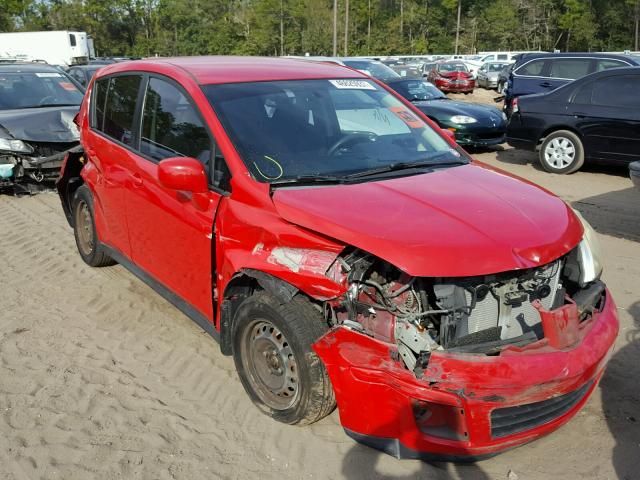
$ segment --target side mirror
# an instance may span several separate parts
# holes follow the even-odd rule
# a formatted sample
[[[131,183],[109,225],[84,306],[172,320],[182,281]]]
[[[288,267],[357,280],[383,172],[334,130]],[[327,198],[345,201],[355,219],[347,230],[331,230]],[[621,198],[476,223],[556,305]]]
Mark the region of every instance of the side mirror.
[[[199,161],[193,158],[185,157],[173,157],[162,160],[158,166],[158,177],[160,184],[166,188],[181,191],[185,191],[195,193],[202,193],[208,191],[208,183],[203,166]]]
[[[442,133],[447,137],[454,142],[456,142],[455,133],[450,130],[446,129],[441,129]]]

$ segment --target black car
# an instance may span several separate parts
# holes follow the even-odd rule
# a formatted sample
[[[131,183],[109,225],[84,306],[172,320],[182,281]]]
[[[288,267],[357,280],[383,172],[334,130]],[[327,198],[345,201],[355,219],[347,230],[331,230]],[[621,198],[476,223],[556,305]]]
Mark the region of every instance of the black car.
[[[68,75],[70,76],[85,88],[88,86],[89,82],[97,70],[98,70],[104,66],[104,64],[90,64],[88,65],[79,65],[70,67],[67,71]]]
[[[563,174],[577,171],[586,159],[627,164],[640,158],[640,66],[607,70],[586,76],[549,93],[526,96],[516,99],[513,114],[508,123],[507,142],[515,147],[539,151],[539,159],[543,168],[550,172]]]
[[[65,152],[78,146],[79,132],[73,120],[79,109],[83,96],[82,88],[61,70],[44,64],[26,63],[22,64],[0,64],[0,192],[29,193],[53,187],[53,183],[57,177]]]
[[[442,128],[452,131],[455,135],[456,140],[460,145],[479,146],[485,146],[499,144],[504,142],[506,129],[506,117],[498,108],[491,106],[457,101],[450,99],[432,84],[422,79],[406,79],[402,78],[389,80],[386,83],[401,95],[412,103]]]
[[[529,53],[518,55],[509,77],[505,94],[505,102],[504,107],[507,114],[511,113],[513,99],[525,95],[549,92],[574,80],[593,73],[609,69],[640,65],[640,57],[602,53]]]

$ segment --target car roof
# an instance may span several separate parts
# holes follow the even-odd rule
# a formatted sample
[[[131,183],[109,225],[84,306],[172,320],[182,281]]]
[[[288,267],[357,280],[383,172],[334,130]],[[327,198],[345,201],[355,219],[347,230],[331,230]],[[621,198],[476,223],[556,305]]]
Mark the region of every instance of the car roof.
[[[51,72],[62,73],[57,67],[52,66],[48,64],[31,62],[18,62],[16,63],[0,63],[0,73],[25,72]]]
[[[543,52],[541,53],[524,53],[518,55],[518,62],[540,58],[600,58],[624,60],[636,64],[640,64],[640,58],[630,55],[618,54],[579,52],[563,52],[555,53]]]
[[[85,65],[73,65],[69,67],[69,70],[73,69],[90,70],[96,70],[102,68],[106,66],[106,64],[89,64]]]
[[[157,58],[132,61],[108,65],[101,69],[99,76],[130,71],[155,71],[157,66],[172,67],[180,69],[188,73],[200,84],[238,83],[245,82],[339,78],[368,78],[366,75],[340,65],[328,62],[321,62],[299,58],[257,57],[239,56],[194,56],[190,57]]]

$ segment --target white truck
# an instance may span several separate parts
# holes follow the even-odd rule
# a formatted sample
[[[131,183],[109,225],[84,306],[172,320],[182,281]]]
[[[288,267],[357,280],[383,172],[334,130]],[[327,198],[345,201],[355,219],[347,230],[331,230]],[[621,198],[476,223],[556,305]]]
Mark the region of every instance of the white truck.
[[[95,57],[92,38],[85,32],[73,31],[43,31],[41,32],[22,32],[0,33],[0,58],[5,57],[33,61],[43,61],[52,65],[68,66],[87,63],[89,59]]]

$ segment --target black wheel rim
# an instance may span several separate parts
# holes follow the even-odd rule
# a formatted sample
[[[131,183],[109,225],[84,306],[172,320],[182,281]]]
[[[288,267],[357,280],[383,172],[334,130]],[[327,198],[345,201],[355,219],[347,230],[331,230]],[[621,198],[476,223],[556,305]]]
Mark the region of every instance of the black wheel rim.
[[[244,330],[241,343],[241,360],[251,386],[260,399],[269,407],[276,410],[284,410],[290,408],[297,400],[299,393],[299,385],[298,368],[295,356],[287,340],[279,329],[266,319],[255,319]]]

